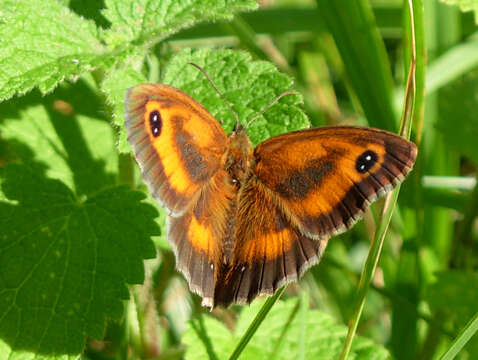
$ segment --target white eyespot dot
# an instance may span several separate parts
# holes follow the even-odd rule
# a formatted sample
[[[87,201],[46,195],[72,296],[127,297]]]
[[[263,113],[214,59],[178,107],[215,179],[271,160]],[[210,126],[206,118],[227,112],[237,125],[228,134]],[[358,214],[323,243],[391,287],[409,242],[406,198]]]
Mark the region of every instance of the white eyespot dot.
[[[213,270],[214,268],[214,266],[212,262],[210,265],[210,269]]]
[[[245,266],[242,266],[241,271],[242,272],[246,271],[245,270]]]
[[[362,164],[360,167],[360,169],[361,171],[365,170],[365,165]]]
[[[371,155],[367,155],[365,158],[366,161],[371,161],[372,158]]]

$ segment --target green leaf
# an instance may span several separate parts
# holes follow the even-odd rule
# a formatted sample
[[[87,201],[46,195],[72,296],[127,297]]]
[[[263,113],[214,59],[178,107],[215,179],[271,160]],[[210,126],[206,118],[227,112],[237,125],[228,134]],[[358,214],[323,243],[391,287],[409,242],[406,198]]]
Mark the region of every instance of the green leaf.
[[[29,351],[39,354],[79,354],[83,349],[86,336],[99,339],[103,336],[106,318],[120,318],[123,312],[122,299],[128,298],[128,290],[124,283],[142,283],[144,276],[143,259],[154,257],[155,253],[150,237],[158,233],[158,229],[153,219],[157,214],[154,208],[141,202],[144,197],[142,193],[129,191],[126,187],[110,187],[80,201],[68,187],[60,181],[47,178],[25,165],[8,165],[3,171],[3,191],[9,201],[0,203],[0,227],[2,231],[0,238],[0,336],[5,343],[16,351]]]
[[[115,184],[115,173],[118,166],[117,155],[114,149],[114,133],[104,116],[103,104],[102,100],[95,91],[94,87],[86,81],[81,80],[73,84],[65,84],[56,89],[54,93],[44,97],[35,91],[21,98],[14,98],[0,104],[0,130],[3,140],[8,140],[10,148],[18,160],[36,167],[37,170],[43,168],[47,175],[63,181],[79,195],[94,193],[106,186]]]
[[[478,139],[478,117],[475,112],[478,107],[478,71],[475,70],[445,87],[440,95],[440,113],[438,118],[437,127],[439,131],[443,134],[444,140],[450,147],[465,155],[471,160],[477,162],[478,156],[478,148],[476,145],[476,139]]]
[[[297,299],[291,299],[287,301],[278,301],[267,316],[242,354],[241,359],[268,359],[272,354],[279,340],[282,341],[281,346],[274,359],[295,359],[301,350],[301,341],[305,341],[305,359],[334,359],[339,355],[346,332],[346,327],[342,325],[337,325],[330,316],[318,310],[308,310],[306,317],[295,316],[287,326],[287,333],[281,337],[282,331],[295,307]],[[187,330],[182,339],[187,346],[185,359],[190,360],[210,358],[224,359],[228,358],[241,336],[247,328],[262,305],[263,301],[254,301],[249,308],[244,306],[237,323],[233,334],[218,321],[208,316],[204,316],[190,322]],[[358,360],[376,360],[389,358],[386,350],[367,339],[359,337],[354,342],[352,349],[353,359]]]
[[[0,46],[0,99],[7,99],[16,93],[23,94],[36,86],[43,93],[49,92],[61,81],[66,78],[72,78],[112,60],[109,56],[101,55],[102,46],[98,39],[97,29],[94,23],[81,18],[56,1],[18,0],[4,0],[1,5],[0,12],[0,32],[2,36]]]
[[[475,17],[475,21],[478,25],[478,0],[439,0],[445,4],[459,6],[460,10],[464,12],[470,11],[474,11]]]
[[[197,50],[185,49],[179,53],[171,60],[166,69],[163,78],[163,83],[170,85],[183,90],[208,109],[219,121],[223,121],[223,127],[228,131],[232,130],[235,123],[234,117],[224,101],[215,91],[204,75],[194,67],[187,62],[193,62],[202,67],[208,74],[218,89],[226,98],[238,116],[243,125],[262,110],[278,96],[285,91],[291,90],[292,80],[287,76],[279,72],[272,64],[262,61],[251,61],[251,57],[247,53],[228,50],[215,50],[205,49]],[[268,110],[251,124],[247,132],[254,145],[272,136],[286,132],[309,127],[309,122],[306,116],[297,105],[302,102],[302,97],[298,94],[286,96]]]
[[[213,21],[223,19],[230,19],[235,12],[256,9],[257,3],[252,0],[223,0],[219,1],[203,0],[184,0],[180,1],[172,0],[105,0],[106,8],[102,13],[112,24],[111,28],[104,33],[108,43],[113,44],[130,41],[140,44],[157,41],[183,28],[189,27],[200,21]]]
[[[202,359],[226,359],[228,355],[232,352],[234,341],[234,337],[226,326],[221,322],[209,316],[200,316],[199,318],[192,320],[188,323],[188,327],[182,338],[182,342],[187,346],[187,350],[185,358],[187,360]]]
[[[12,349],[9,345],[0,339],[0,359],[3,360],[7,359],[12,360],[25,360],[29,359],[40,360],[78,360],[78,355],[58,355],[60,354],[52,355],[53,354],[45,355],[37,354],[26,351],[16,351]]]

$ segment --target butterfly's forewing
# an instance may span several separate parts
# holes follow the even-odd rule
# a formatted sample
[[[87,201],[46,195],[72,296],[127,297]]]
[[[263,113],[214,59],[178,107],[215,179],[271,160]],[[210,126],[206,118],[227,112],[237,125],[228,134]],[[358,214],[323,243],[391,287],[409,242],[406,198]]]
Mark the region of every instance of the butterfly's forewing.
[[[221,158],[226,150],[227,137],[224,131],[217,122],[204,107],[184,93],[168,86],[159,84],[140,84],[128,90],[125,99],[125,123],[128,139],[132,145],[136,159],[141,168],[143,177],[154,197],[163,204],[172,216],[177,216],[184,212],[189,204],[196,199],[199,191],[211,178],[221,166]]]
[[[272,191],[290,216],[291,220],[304,234],[314,238],[320,238],[343,232],[361,218],[363,212],[369,204],[390,190],[404,179],[413,166],[417,153],[416,145],[392,133],[376,129],[360,127],[322,127],[282,135],[269,139],[258,146],[255,151],[256,163],[254,174],[266,187]]]
[[[255,162],[248,181],[239,193],[239,205],[236,222],[236,234],[232,262],[224,273],[223,279],[216,284],[215,303],[227,305],[232,302],[250,302],[257,294],[271,294],[279,287],[300,277],[302,273],[319,260],[330,236],[343,231],[353,225],[362,215],[368,204],[387,192],[403,180],[414,164],[417,152],[414,144],[394,134],[376,129],[356,127],[325,127],[285,134],[270,139],[259,145],[254,152]]]

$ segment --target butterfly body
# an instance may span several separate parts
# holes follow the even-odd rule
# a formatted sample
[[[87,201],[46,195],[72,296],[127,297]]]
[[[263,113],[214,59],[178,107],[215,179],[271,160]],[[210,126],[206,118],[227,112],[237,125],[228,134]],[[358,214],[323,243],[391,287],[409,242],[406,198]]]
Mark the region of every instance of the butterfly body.
[[[298,279],[309,267],[318,262],[330,237],[351,227],[361,216],[370,203],[403,180],[412,167],[416,156],[416,148],[414,144],[394,134],[380,130],[360,127],[327,127],[303,130],[274,137],[260,144],[254,149],[244,129],[240,125],[228,136],[208,111],[186,94],[172,87],[156,84],[143,84],[130,89],[126,96],[126,126],[129,139],[145,180],[152,194],[168,211],[168,238],[174,249],[178,269],[185,275],[191,289],[203,298],[203,305],[211,307],[233,303],[247,303],[259,294],[272,294],[284,284]]]
[[[252,164],[253,164],[253,148],[249,139],[243,127],[240,124],[228,137],[228,143],[226,155],[225,168],[234,183],[238,186],[242,185],[245,181]]]

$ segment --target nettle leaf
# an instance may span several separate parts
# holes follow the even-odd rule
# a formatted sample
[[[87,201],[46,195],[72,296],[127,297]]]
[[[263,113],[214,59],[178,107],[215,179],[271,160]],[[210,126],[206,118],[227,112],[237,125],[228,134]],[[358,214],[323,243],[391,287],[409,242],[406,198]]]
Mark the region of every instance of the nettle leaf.
[[[454,5],[459,6],[460,10],[464,12],[470,11],[474,11],[475,17],[475,21],[478,25],[478,0],[440,0],[440,1],[449,5]]]
[[[225,129],[231,131],[235,123],[234,117],[227,105],[215,91],[204,75],[199,70],[187,63],[192,61],[202,67],[208,74],[219,90],[223,94],[239,117],[243,125],[262,110],[284,91],[291,90],[292,80],[277,70],[272,64],[262,61],[251,61],[251,57],[247,53],[228,50],[219,50],[203,49],[197,50],[185,49],[172,58],[165,70],[162,83],[176,87],[184,91],[207,108],[218,121],[222,121]],[[293,94],[284,97],[251,124],[247,132],[254,145],[274,135],[290,131],[306,128],[310,125],[307,117],[297,105],[302,102],[302,96]]]
[[[257,3],[253,0],[184,0],[180,1],[174,0],[105,0],[106,8],[102,13],[112,24],[111,28],[105,32],[105,37],[110,44],[115,44],[127,41],[134,41],[141,44],[161,39],[183,28],[191,26],[200,21],[228,19],[236,12],[257,9]]]
[[[449,146],[465,155],[471,160],[477,162],[478,160],[478,148],[476,145],[476,139],[478,139],[478,117],[475,112],[478,107],[478,71],[476,70],[455,81],[441,90],[440,99],[440,113],[437,124],[437,128],[444,136],[444,140]]]
[[[299,356],[299,339],[305,335],[304,354],[306,359],[334,359],[339,357],[347,331],[347,326],[339,325],[328,315],[318,310],[308,310],[307,317],[297,316],[287,325],[290,315],[294,310],[297,299],[291,299],[287,301],[278,301],[263,322],[241,355],[240,359],[266,359],[275,354],[274,359],[293,359]],[[263,301],[254,301],[249,308],[244,306],[233,334],[221,322],[208,316],[204,316],[190,322],[182,340],[187,347],[185,359],[190,360],[212,358],[222,359],[230,356],[242,335],[251,323],[263,304]],[[356,337],[349,358],[356,360],[380,360],[389,358],[388,352],[382,347],[363,337]],[[281,339],[280,351],[275,351],[280,337]],[[288,326],[286,334],[281,334],[286,326]]]
[[[72,84],[64,84],[45,97],[36,90],[24,97],[11,99],[0,104],[2,140],[8,140],[6,149],[14,154],[13,160],[24,164],[7,167],[2,174],[3,182],[3,197],[0,205],[0,304],[0,354],[9,353],[3,347],[16,356],[22,356],[25,351],[49,357],[53,354],[78,354],[82,349],[86,336],[102,338],[106,318],[117,318],[122,315],[122,300],[129,295],[124,283],[141,283],[143,278],[143,259],[154,256],[154,247],[149,237],[160,233],[155,221],[157,210],[142,201],[144,194],[130,191],[126,188],[113,186],[116,181],[117,157],[114,147],[114,132],[101,110],[104,104],[90,83],[84,80]]]
[[[440,311],[446,319],[450,319],[455,325],[457,331],[464,327],[467,323],[474,315],[477,309],[476,303],[476,290],[478,287],[478,274],[459,271],[448,271],[444,272],[440,272],[436,274],[437,281],[428,287],[426,293],[426,299],[434,311]],[[474,358],[478,356],[478,339],[475,335],[465,347],[474,354]]]
[[[56,1],[20,0],[4,0],[1,5],[0,14],[0,32],[2,36],[0,46],[0,99],[7,99],[16,93],[23,94],[37,86],[43,94],[50,91],[61,81],[66,78],[71,78],[90,70],[97,66],[103,65],[112,60],[111,56],[101,55],[102,47],[98,38],[98,33],[95,24],[78,16]]]
[[[149,236],[158,234],[158,229],[153,219],[157,214],[155,209],[141,201],[144,197],[143,193],[129,191],[127,187],[113,187],[104,189],[80,201],[62,181],[47,178],[28,166],[13,164],[4,168],[2,189],[9,201],[0,203],[0,227],[2,231],[0,238],[0,338],[15,351],[29,351],[38,354],[79,354],[83,349],[86,336],[98,339],[102,338],[107,318],[120,318],[122,314],[122,299],[128,298],[128,290],[124,283],[134,284],[142,282],[144,277],[143,259],[154,257],[155,250]]]
[[[54,93],[44,96],[35,91],[20,98],[14,98],[0,104],[0,130],[3,140],[7,140],[17,159],[37,169],[43,167],[47,176],[59,179],[79,195],[86,195],[97,192],[101,188],[116,184],[117,155],[114,149],[115,134],[104,113],[102,100],[96,92],[94,86],[83,80],[74,84],[64,84],[56,89]]]
[[[51,354],[47,355],[37,354],[26,351],[16,351],[11,348],[8,344],[4,342],[0,338],[0,357],[2,360],[6,359],[13,360],[77,360],[79,359],[78,355],[68,355],[54,354],[56,355]]]
[[[107,7],[104,11],[106,22],[111,21],[112,25],[108,30],[100,31],[93,21],[87,20],[77,15],[59,1],[17,0],[4,0],[0,10],[0,32],[2,36],[0,43],[0,99],[7,99],[16,94],[23,94],[35,87],[39,88],[42,93],[47,93],[63,80],[73,78],[98,67],[109,68],[134,52],[134,46],[146,43],[152,45],[169,34],[200,21],[230,18],[236,11],[256,9],[257,5],[253,0],[232,0],[228,1],[194,0],[183,1],[167,0],[110,0],[106,2]],[[102,42],[108,46],[103,47]]]

